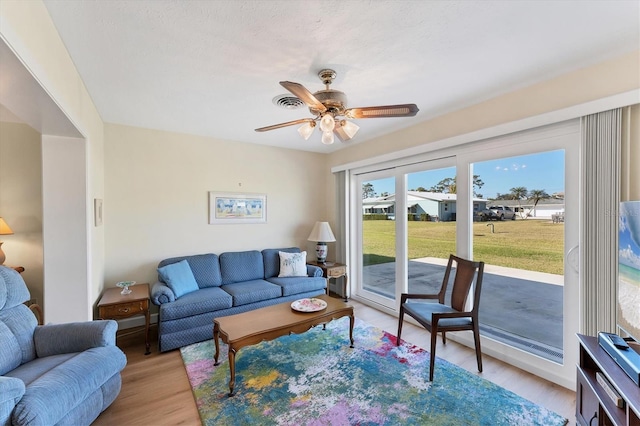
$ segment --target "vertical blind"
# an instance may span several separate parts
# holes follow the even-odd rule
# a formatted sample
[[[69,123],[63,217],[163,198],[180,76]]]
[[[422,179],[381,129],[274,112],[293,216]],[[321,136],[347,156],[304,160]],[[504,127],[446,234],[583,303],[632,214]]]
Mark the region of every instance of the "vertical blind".
[[[620,154],[622,109],[611,110],[582,117],[582,195],[581,199],[582,223],[581,259],[583,280],[582,290],[582,317],[581,332],[590,335],[595,335],[600,331],[614,332],[616,324],[617,258],[618,244],[618,211],[620,195]]]

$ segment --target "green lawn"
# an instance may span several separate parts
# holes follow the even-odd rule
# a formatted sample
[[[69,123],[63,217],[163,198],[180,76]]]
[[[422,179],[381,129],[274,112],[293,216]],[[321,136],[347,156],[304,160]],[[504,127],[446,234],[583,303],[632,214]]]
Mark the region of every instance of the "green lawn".
[[[498,222],[473,222],[473,246],[474,260],[481,260],[488,264],[563,275],[563,246],[564,224],[532,219]],[[408,222],[409,258],[434,257],[447,259],[450,253],[455,253],[455,222]],[[368,265],[393,261],[395,254],[395,221],[368,220],[363,222],[364,234],[363,242],[365,266]],[[493,224],[495,232],[492,234],[489,224]]]

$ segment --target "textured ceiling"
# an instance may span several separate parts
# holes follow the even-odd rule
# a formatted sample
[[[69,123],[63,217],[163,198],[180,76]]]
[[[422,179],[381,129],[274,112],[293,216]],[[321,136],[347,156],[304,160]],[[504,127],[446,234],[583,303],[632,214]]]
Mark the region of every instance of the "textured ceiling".
[[[640,48],[640,1],[393,1],[322,0],[318,1],[213,1],[117,0],[89,1],[44,0],[48,10],[104,122],[216,137],[227,140],[271,145],[327,153],[346,145],[338,141],[329,147],[321,144],[319,131],[306,142],[298,134],[295,126],[257,134],[255,128],[312,116],[307,109],[286,110],[273,105],[272,98],[288,92],[277,83],[283,80],[299,82],[313,92],[324,88],[316,74],[322,68],[334,68],[338,74],[332,88],[346,92],[350,107],[411,103],[416,103],[421,110],[414,118],[386,118],[357,120],[361,130],[348,144],[359,143],[446,113]]]

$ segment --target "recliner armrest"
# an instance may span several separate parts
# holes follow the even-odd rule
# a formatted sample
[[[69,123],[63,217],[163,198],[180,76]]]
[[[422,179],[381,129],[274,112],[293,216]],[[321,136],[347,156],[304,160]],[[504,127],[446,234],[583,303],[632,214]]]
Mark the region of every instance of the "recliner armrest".
[[[307,265],[307,275],[310,277],[323,277],[323,272],[321,268],[314,265]]]
[[[151,295],[151,300],[155,305],[159,305],[172,302],[176,300],[175,294],[173,292],[165,283],[158,281],[152,286]]]
[[[34,334],[34,340],[36,352],[38,357],[44,357],[58,354],[80,352],[94,347],[109,346],[115,346],[116,331],[118,327],[117,322],[113,320],[99,320],[93,321],[58,324],[52,324],[36,327]]]
[[[21,399],[25,393],[25,386],[23,381],[19,379],[11,377],[0,376],[0,424],[4,425],[7,424],[11,424],[11,418],[14,408]]]

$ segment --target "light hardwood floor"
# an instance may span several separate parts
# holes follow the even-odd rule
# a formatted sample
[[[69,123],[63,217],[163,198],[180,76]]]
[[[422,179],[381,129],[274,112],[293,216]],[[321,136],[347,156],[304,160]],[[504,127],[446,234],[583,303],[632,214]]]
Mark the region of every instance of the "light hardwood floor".
[[[122,374],[122,389],[117,399],[96,421],[93,425],[199,425],[200,421],[191,390],[182,361],[179,350],[158,354],[155,338],[152,344],[152,354],[144,356],[144,338],[141,332],[119,337],[117,343],[127,355],[128,363]],[[483,354],[483,373],[478,373],[474,351],[450,340],[444,346],[438,339],[437,356],[510,390],[569,419],[569,424],[575,424],[575,393],[488,356]],[[391,316],[355,301],[349,301],[355,307],[355,317],[397,335],[397,318]],[[429,346],[429,335],[426,330],[405,322],[403,329],[403,339],[424,348]],[[152,336],[158,335],[154,326]]]

